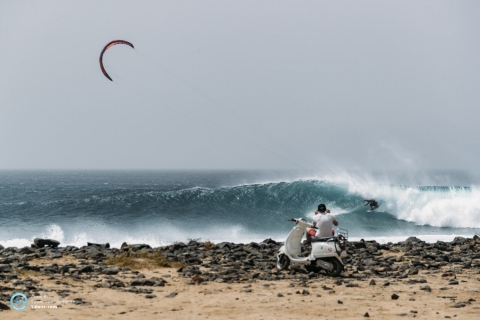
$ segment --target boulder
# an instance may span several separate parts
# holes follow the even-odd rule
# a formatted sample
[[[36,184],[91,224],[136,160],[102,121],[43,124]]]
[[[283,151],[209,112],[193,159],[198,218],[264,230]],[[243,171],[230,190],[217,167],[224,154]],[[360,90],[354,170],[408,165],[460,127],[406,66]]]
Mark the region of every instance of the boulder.
[[[175,243],[169,247],[171,250],[175,251],[185,247],[186,247],[188,246],[184,243],[182,242],[179,242]]]
[[[38,238],[34,239],[35,246],[36,244],[39,248],[43,248],[44,246],[48,246],[56,248],[57,247],[60,245],[60,242],[55,240],[49,239],[43,239]]]
[[[358,249],[366,248],[366,244],[363,242],[355,242],[354,245],[355,248]]]
[[[34,248],[26,246],[26,247],[23,248],[19,250],[19,253],[24,254],[29,254],[34,253],[37,251]]]
[[[41,270],[42,267],[40,266],[34,266],[26,265],[28,266],[24,266],[23,269],[23,270],[32,271],[37,271],[37,272]]]
[[[63,256],[62,252],[56,252],[52,254],[51,257],[53,259],[62,258]]]
[[[92,246],[103,249],[108,249],[110,248],[110,244],[108,243],[103,244],[99,244],[87,242],[87,246]]]
[[[408,238],[405,241],[405,243],[411,244],[413,242],[421,242],[421,240],[413,236]]]
[[[262,242],[264,243],[269,244],[277,244],[277,242],[270,238],[266,239]]]
[[[95,258],[102,257],[105,255],[96,248],[98,247],[92,246],[91,246],[89,247],[84,248],[86,255],[90,257],[91,258]]]
[[[8,264],[4,264],[6,265],[0,265],[0,272],[10,272],[12,269],[10,265]]]
[[[147,244],[137,244],[129,245],[125,242],[124,242],[121,247],[122,250],[127,251],[138,251],[144,249],[152,250],[151,249],[153,248]],[[186,246],[185,244],[184,246]]]
[[[119,271],[118,269],[112,268],[107,268],[102,270],[102,274],[113,275],[117,274]]]
[[[0,310],[10,310],[10,307],[8,305],[1,302],[0,303]]]
[[[232,243],[226,242],[222,242],[218,244],[217,243],[217,247],[220,249],[222,249],[226,247],[229,249],[231,249],[232,245]]]
[[[131,282],[130,286],[152,286],[156,283],[155,282],[151,280],[147,280],[141,279],[143,280],[137,279]]]
[[[143,249],[147,249],[150,250],[153,248],[147,244],[136,244],[134,245],[130,245],[131,249],[129,250],[135,251],[139,251]]]
[[[93,267],[89,265],[87,266],[86,266],[78,270],[78,271],[80,274],[83,273],[90,273],[94,271]]]

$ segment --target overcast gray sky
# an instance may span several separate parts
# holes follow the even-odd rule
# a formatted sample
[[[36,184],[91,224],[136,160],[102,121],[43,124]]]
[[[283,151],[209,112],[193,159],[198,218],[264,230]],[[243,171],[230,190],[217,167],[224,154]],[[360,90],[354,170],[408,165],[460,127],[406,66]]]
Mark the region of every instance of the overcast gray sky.
[[[4,1],[0,1],[0,169],[154,169],[305,168],[335,166],[390,170],[410,168],[476,170],[479,162],[480,76],[480,1],[117,1]],[[104,45],[115,38],[133,42],[136,50],[120,45],[109,49],[104,56],[105,66],[115,82],[108,81],[99,70],[98,56]]]

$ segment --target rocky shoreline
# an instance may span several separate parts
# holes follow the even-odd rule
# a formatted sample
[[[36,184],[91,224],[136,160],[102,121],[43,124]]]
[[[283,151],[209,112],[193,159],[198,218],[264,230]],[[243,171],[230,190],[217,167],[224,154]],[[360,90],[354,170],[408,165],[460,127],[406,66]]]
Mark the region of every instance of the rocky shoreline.
[[[412,236],[403,242],[382,244],[372,241],[347,242],[348,257],[344,259],[345,269],[338,278],[330,278],[323,273],[309,272],[303,268],[290,267],[286,272],[275,270],[276,255],[281,244],[271,239],[258,243],[253,242],[248,244],[224,242],[216,244],[191,240],[186,243],[180,242],[154,249],[145,244],[123,244],[120,249],[110,248],[109,244],[88,244],[80,248],[72,246],[61,247],[57,241],[48,239],[36,239],[32,247],[16,248],[0,248],[0,310],[10,310],[9,301],[14,292],[21,292],[30,297],[40,296],[46,292],[54,293],[60,297],[71,300],[74,304],[88,306],[92,302],[76,296],[75,283],[90,286],[93,290],[104,288],[141,296],[147,299],[156,299],[155,288],[172,285],[170,275],[146,276],[142,269],[159,270],[163,267],[175,267],[176,276],[187,286],[206,285],[210,283],[243,284],[242,291],[247,293],[253,289],[247,285],[260,281],[272,282],[285,281],[301,295],[310,295],[308,287],[315,283],[328,283],[350,288],[379,285],[386,287],[395,282],[418,286],[418,291],[432,292],[427,275],[437,275],[444,285],[436,289],[437,294],[448,296],[448,291],[463,284],[457,277],[463,273],[480,274],[480,237],[469,238],[458,237],[450,242],[427,243]],[[462,301],[450,299],[452,308],[476,307],[474,298]],[[56,284],[55,288],[44,286],[42,278]],[[173,298],[179,293],[174,291],[164,298]],[[310,246],[303,244],[302,251],[309,252]],[[324,291],[335,291],[331,288],[324,286]],[[472,292],[474,296],[479,297],[478,291]]]

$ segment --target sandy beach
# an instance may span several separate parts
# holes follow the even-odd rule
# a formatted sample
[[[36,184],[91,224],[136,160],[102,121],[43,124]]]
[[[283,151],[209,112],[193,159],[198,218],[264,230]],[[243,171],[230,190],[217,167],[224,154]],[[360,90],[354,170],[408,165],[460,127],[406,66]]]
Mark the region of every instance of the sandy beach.
[[[432,292],[419,289],[424,284],[409,284],[409,280],[387,281],[391,283],[386,287],[387,280],[379,278],[350,282],[358,286],[348,287],[344,284],[337,284],[344,278],[309,281],[307,286],[297,286],[292,281],[257,281],[249,283],[211,283],[199,285],[188,285],[183,278],[177,278],[175,269],[144,270],[145,277],[162,276],[169,282],[167,286],[152,291],[156,298],[148,299],[143,295],[115,291],[104,288],[94,288],[95,282],[77,282],[66,279],[50,280],[39,278],[46,288],[57,290],[68,287],[73,291],[72,295],[75,299],[80,298],[89,305],[79,305],[67,303],[44,303],[49,300],[70,300],[48,292],[49,298],[39,298],[40,303],[30,299],[29,307],[23,311],[2,311],[1,319],[84,319],[89,318],[112,319],[281,319],[300,319],[306,316],[324,319],[359,319],[368,314],[371,319],[390,319],[398,317],[416,317],[420,319],[438,319],[443,318],[474,319],[480,316],[480,275],[469,272],[449,277],[442,277],[442,273],[432,274],[419,274],[415,279],[425,279]],[[55,309],[31,309],[31,306],[61,306]],[[447,279],[456,277],[460,284],[449,286]],[[467,302],[465,307],[452,308],[457,302]],[[391,298],[393,294],[400,296],[396,301]],[[173,292],[177,293],[173,298],[166,297]],[[368,284],[373,279],[377,285]],[[66,283],[57,285],[56,280]]]
[[[126,268],[115,269],[116,275],[108,275],[110,269],[106,269],[100,274],[73,276],[71,272],[43,274],[33,271],[18,272],[18,279],[4,282],[0,286],[3,294],[28,290],[31,282],[37,288],[35,294],[30,294],[28,308],[22,311],[10,310],[0,311],[1,319],[88,319],[92,318],[107,319],[301,319],[308,317],[323,319],[357,319],[367,317],[375,319],[389,319],[411,317],[422,319],[438,319],[443,318],[474,319],[480,316],[480,275],[477,268],[464,268],[464,263],[457,262],[437,267],[420,269],[417,274],[393,277],[377,269],[375,273],[348,265],[340,277],[335,278],[319,275],[315,278],[310,278],[305,274],[298,274],[288,279],[280,279],[293,273],[287,271],[278,272],[273,268],[269,271],[278,280],[249,279],[248,275],[236,281],[225,281],[221,277],[214,281],[205,281],[198,275],[187,277],[176,268],[141,268],[137,270]],[[411,265],[417,258],[408,256],[405,252],[378,251],[384,261],[392,260]],[[52,260],[48,257],[29,260],[30,269],[49,270]],[[79,260],[69,254],[53,261],[60,269]],[[198,274],[208,274],[210,270],[200,265]],[[120,281],[119,287],[105,287]],[[4,300],[3,309],[10,304]],[[130,282],[133,286],[123,285]]]

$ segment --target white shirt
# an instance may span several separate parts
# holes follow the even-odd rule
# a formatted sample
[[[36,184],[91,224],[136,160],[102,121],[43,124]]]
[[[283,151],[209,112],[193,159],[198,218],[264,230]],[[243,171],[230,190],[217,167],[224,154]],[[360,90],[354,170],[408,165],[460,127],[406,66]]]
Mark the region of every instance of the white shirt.
[[[326,213],[327,212],[321,213],[320,212],[313,217],[313,221],[316,223],[316,227],[318,228],[316,233],[316,237],[332,237],[333,221],[335,218],[334,216]]]

